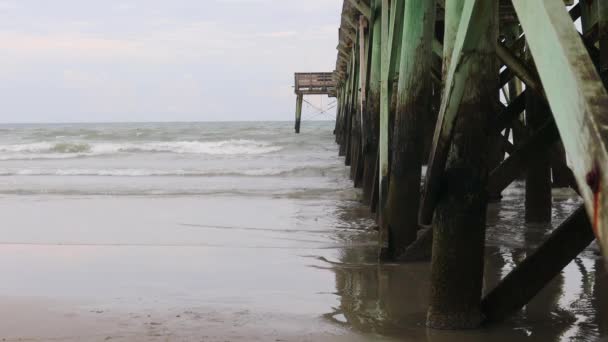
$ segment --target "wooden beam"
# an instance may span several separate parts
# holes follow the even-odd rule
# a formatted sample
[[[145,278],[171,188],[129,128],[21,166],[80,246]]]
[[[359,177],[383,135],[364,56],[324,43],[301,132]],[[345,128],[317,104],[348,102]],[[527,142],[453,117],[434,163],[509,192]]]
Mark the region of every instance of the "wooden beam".
[[[340,32],[346,36],[350,41],[351,45],[352,43],[356,42],[356,32],[353,32],[344,28],[340,28]],[[350,45],[350,44],[346,44],[348,42],[344,42],[346,45]],[[343,41],[341,40],[340,42],[342,43]]]
[[[344,14],[342,17],[345,22],[353,29],[356,30],[358,27],[357,22],[348,16],[349,15]]]
[[[371,7],[365,3],[361,0],[346,0],[363,15],[368,19],[371,18]]]
[[[549,122],[545,123],[541,129],[517,148],[512,154],[495,169],[491,171],[488,184],[488,193],[498,193],[502,191],[526,170],[526,166],[530,160],[540,153],[546,153],[550,146],[559,139],[559,133],[552,118]]]
[[[374,189],[377,189],[378,149],[380,110],[381,48],[381,31],[382,17],[381,0],[371,0],[372,15],[369,21],[368,46],[368,66],[366,72],[367,77],[366,106],[364,113],[367,123],[364,136],[364,155],[365,160],[363,190],[363,201],[373,206],[378,201],[374,193]]]
[[[579,254],[594,240],[594,236],[589,218],[585,215],[585,211],[582,207],[577,210],[551,234],[547,240],[503,279],[498,286],[491,291],[482,301],[482,309],[487,322],[495,322],[505,318],[523,307],[533,298]]]
[[[301,118],[303,101],[303,97],[302,93],[297,95],[296,108],[295,128],[295,133],[298,134],[300,133]]]
[[[381,34],[382,38],[381,65],[380,106],[379,167],[379,184],[378,188],[379,198],[378,208],[380,220],[380,237],[381,245],[385,247],[388,242],[387,232],[384,226],[384,211],[388,189],[389,165],[389,132],[390,104],[392,97],[393,81],[399,61],[400,55],[397,51],[400,51],[399,46],[401,42],[402,29],[403,25],[404,1],[396,1],[382,0],[382,30]]]
[[[398,85],[392,137],[392,152],[390,178],[385,216],[389,232],[388,251],[380,255],[386,255],[391,259],[397,259],[416,238],[419,227],[417,218],[419,205],[422,162],[422,152],[424,148],[423,130],[425,121],[430,115],[432,90],[431,65],[433,55],[432,48],[435,32],[435,22],[436,4],[435,0],[406,0],[404,11],[404,23],[401,46],[401,51],[394,51],[401,54]]]
[[[483,281],[486,210],[487,204],[488,132],[491,128],[489,114],[493,112],[494,102],[498,100],[498,63],[495,49],[498,36],[498,1],[465,0],[455,41],[451,62],[448,68],[441,114],[444,118],[458,115],[458,120],[448,124],[450,138],[445,141],[446,156],[439,176],[430,182],[438,188],[441,181],[441,192],[436,194],[436,202],[431,213],[433,236],[429,309],[427,313],[427,327],[438,329],[459,329],[476,328],[481,324],[482,318],[480,305]],[[446,8],[446,21],[455,14]],[[439,166],[431,160],[430,168]],[[446,38],[450,34],[446,25]],[[443,127],[440,122],[437,127]]]
[[[493,130],[496,132],[499,132],[503,130],[514,120],[518,118],[525,108],[526,102],[527,90],[526,90],[519,95],[518,94],[516,98],[512,99],[508,106],[503,107],[502,111],[498,114],[494,120],[494,126]]]
[[[498,58],[509,68],[509,70],[530,88],[538,94],[543,94],[542,87],[537,77],[533,73],[529,67],[519,58],[514,54],[502,43],[498,41],[497,45],[496,50]]]
[[[598,31],[600,51],[600,74],[606,85],[608,85],[608,2],[604,1],[599,1],[598,4],[599,8],[598,19]]]
[[[512,0],[523,28],[558,128],[587,211],[597,235],[600,239],[605,251],[608,246],[608,196],[602,196],[608,182],[608,174],[606,169],[608,164],[608,95],[585,47],[571,19],[560,0]]]
[[[486,9],[485,1],[479,0],[466,0],[464,4],[452,55],[445,83],[445,92],[443,96],[433,141],[429,163],[425,179],[425,184],[420,211],[419,220],[421,225],[430,225],[437,202],[440,188],[440,180],[445,168],[448,153],[452,138],[452,132],[457,116],[459,107],[465,91],[468,78],[466,77],[475,66],[468,62],[466,56],[468,52],[475,49],[481,39],[486,33],[478,24],[486,18],[481,18],[480,14]]]

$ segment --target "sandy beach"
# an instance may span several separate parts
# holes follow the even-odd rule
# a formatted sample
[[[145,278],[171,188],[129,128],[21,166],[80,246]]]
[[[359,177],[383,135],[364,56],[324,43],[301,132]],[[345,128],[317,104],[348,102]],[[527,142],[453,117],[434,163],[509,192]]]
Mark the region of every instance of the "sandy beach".
[[[544,341],[595,340],[605,334],[605,298],[597,291],[608,282],[602,263],[594,248],[587,249],[526,308],[505,323],[475,331],[445,332],[425,329],[429,263],[378,264],[376,225],[348,179],[348,170],[337,155],[329,123],[308,123],[308,136],[294,137],[289,123],[273,123],[266,131],[257,124],[240,123],[194,127],[153,125],[141,136],[134,126],[21,127],[13,131],[13,140],[0,142],[5,160],[0,165],[0,210],[4,222],[0,227],[0,300],[0,339],[8,341],[413,341]],[[522,227],[523,185],[518,181],[504,193],[504,201],[489,208],[486,260],[486,292],[537,246],[548,233],[579,205],[573,192],[562,190],[554,192],[554,225]],[[216,145],[195,145],[206,150],[146,151],[161,134],[173,140],[195,141],[194,135],[205,136]],[[82,151],[45,149],[19,137],[39,135],[73,136],[56,140],[91,145]],[[220,135],[240,130],[248,143],[218,143]],[[109,141],[100,141],[100,134],[114,134],[113,151],[94,154]],[[230,150],[208,150],[209,146],[222,146]],[[73,137],[89,133],[94,139]],[[128,149],[115,148],[116,144],[128,145]]]

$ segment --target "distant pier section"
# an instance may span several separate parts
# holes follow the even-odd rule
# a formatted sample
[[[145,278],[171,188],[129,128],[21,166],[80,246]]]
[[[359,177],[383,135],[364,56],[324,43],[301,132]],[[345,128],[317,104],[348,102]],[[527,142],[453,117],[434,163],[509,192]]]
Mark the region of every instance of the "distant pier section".
[[[337,97],[337,84],[335,74],[332,72],[315,72],[311,73],[295,73],[295,92],[297,96],[296,111],[295,132],[300,133],[300,128],[303,99],[304,95],[327,95],[330,97]]]

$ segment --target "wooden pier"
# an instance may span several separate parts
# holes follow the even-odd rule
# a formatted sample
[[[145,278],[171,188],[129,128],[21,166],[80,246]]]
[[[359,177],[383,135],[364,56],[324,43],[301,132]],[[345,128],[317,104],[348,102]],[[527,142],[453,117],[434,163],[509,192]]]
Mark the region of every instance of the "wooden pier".
[[[500,320],[522,308],[556,275],[596,238],[604,251],[608,251],[608,196],[603,195],[608,179],[608,105],[608,1],[526,0],[345,0],[339,32],[338,57],[331,85],[322,86],[319,77],[296,74],[297,113],[295,130],[299,132],[302,95],[307,94],[333,94],[339,99],[335,135],[355,185],[363,189],[364,200],[377,216],[380,228],[380,259],[404,262],[429,258],[431,262],[431,295],[426,324],[431,328],[448,329],[476,328],[484,323]],[[515,180],[526,179],[525,216],[527,223],[546,223],[551,220],[551,187],[573,187],[583,199],[584,205],[554,231],[542,245],[482,298],[486,211],[489,201],[500,201],[500,193]],[[422,165],[427,165],[426,175],[421,177]],[[581,33],[574,22],[581,19]]]
[[[316,73],[295,73],[295,94],[297,95],[296,110],[295,131],[298,135],[300,132],[301,119],[303,100],[304,95],[327,95],[330,97],[337,97],[337,84],[335,74],[332,72],[318,72]]]

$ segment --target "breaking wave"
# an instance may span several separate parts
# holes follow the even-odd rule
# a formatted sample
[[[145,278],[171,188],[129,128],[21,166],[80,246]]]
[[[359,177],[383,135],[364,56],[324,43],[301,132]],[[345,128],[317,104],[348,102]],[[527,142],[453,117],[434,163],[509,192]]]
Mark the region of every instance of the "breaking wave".
[[[279,151],[283,148],[264,141],[248,140],[236,140],[232,139],[220,141],[185,141],[163,142],[101,143],[55,142],[44,142],[24,144],[0,145],[0,160],[29,159],[60,159],[126,153],[164,153],[187,154],[228,155],[254,155],[270,153]]]
[[[276,168],[258,169],[236,170],[187,170],[181,169],[165,170],[137,169],[133,168],[115,169],[36,169],[0,170],[0,176],[92,176],[115,177],[209,177],[236,176],[263,177],[312,177],[325,176],[342,171],[340,167],[300,167],[296,168],[288,168],[280,169]]]

